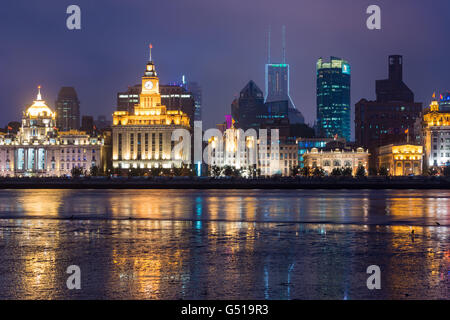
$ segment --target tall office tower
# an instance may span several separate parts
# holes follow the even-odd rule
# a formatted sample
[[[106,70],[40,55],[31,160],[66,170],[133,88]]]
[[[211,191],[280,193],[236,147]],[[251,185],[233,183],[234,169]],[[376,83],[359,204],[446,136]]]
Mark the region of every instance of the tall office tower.
[[[235,126],[242,129],[246,130],[250,128],[258,129],[260,126],[261,116],[265,111],[263,92],[260,89],[255,83],[255,82],[251,80],[247,84],[240,92],[239,98],[236,98],[233,102],[231,107],[232,111],[232,116],[235,121]]]
[[[56,102],[56,122],[57,126],[61,131],[78,130],[80,127],[80,102],[78,99],[76,91],[73,87],[62,87],[59,92]]]
[[[194,120],[197,121],[201,121],[202,119],[202,89],[200,85],[196,82],[193,82],[189,81],[186,87],[189,92],[191,92],[194,98],[195,102],[195,111]]]
[[[355,133],[356,143],[360,146],[368,148],[371,154],[370,163],[371,168],[376,168],[376,159],[379,147],[390,144],[405,143],[409,136],[410,143],[415,143],[413,138],[417,136],[415,129],[415,122],[420,117],[422,110],[422,103],[414,102],[414,93],[403,83],[402,76],[402,72],[403,60],[401,56],[395,55],[389,57],[389,79],[385,80],[376,81],[376,93],[377,97],[376,101],[369,101],[365,99],[361,99],[355,106]]]
[[[388,102],[395,101],[410,102],[414,102],[414,94],[407,86],[403,81],[403,57],[399,55],[390,55],[389,58],[389,78],[384,80],[376,80],[376,88],[377,102]]]
[[[140,84],[132,86],[129,86],[127,91],[117,93],[117,111],[127,111],[131,114],[132,113],[134,113],[134,108],[136,104],[139,104],[139,96],[143,87]]]
[[[94,124],[97,130],[101,130],[106,129],[106,128],[111,126],[111,121],[107,120],[106,116],[104,115],[100,115],[96,118],[98,119],[94,121]]]
[[[317,105],[317,130],[320,137],[329,138],[337,135],[344,138],[349,141],[351,137],[350,116],[351,109],[350,104],[351,69],[347,61],[335,57],[331,57],[329,62],[324,62],[322,58],[318,59],[317,66],[317,89],[316,93]]]
[[[168,85],[160,85],[161,104],[166,106],[167,110],[171,110],[182,111],[188,115],[190,120],[190,127],[193,128],[194,119],[195,113],[195,101],[194,97],[192,93],[187,91],[183,85],[175,84],[170,84]]]
[[[90,135],[92,135],[94,131],[94,120],[92,116],[82,116],[81,125],[81,131],[83,131]]]
[[[269,29],[268,46],[268,62],[265,67],[265,102],[269,102],[287,100],[289,104],[289,120],[291,124],[300,123],[304,123],[304,118],[300,111],[296,107],[290,95],[290,71],[289,64],[286,63],[286,51],[285,32],[285,28],[283,25],[283,52],[282,63],[271,63],[271,33]]]
[[[439,106],[440,110],[446,112],[450,112],[450,92],[447,92],[440,95]]]

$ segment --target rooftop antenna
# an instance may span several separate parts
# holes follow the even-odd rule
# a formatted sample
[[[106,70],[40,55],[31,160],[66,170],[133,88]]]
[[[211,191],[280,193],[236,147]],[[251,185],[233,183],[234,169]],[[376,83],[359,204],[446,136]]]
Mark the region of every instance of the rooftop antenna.
[[[268,64],[272,63],[271,62],[271,27],[269,24],[268,39]]]
[[[283,58],[282,63],[285,64],[286,62],[286,28],[284,24],[282,27],[282,52]]]

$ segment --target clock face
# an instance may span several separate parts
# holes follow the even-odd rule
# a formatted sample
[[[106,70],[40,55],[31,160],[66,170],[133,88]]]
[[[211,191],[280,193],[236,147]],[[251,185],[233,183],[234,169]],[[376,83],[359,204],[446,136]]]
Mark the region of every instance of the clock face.
[[[153,88],[153,82],[149,81],[147,81],[146,83],[145,81],[144,87],[149,90]]]

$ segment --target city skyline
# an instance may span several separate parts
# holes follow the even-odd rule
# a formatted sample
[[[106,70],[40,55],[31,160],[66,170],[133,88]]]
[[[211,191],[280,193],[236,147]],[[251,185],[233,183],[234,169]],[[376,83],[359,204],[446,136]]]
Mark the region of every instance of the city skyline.
[[[11,120],[18,120],[30,98],[30,93],[38,84],[44,87],[49,101],[54,101],[61,86],[74,86],[79,96],[81,113],[96,116],[104,114],[110,118],[116,107],[116,93],[133,84],[140,73],[138,66],[146,59],[146,47],[151,41],[155,47],[154,57],[162,74],[161,84],[172,82],[186,75],[188,81],[197,81],[203,88],[203,121],[207,127],[213,127],[229,112],[232,100],[250,79],[260,87],[264,88],[264,65],[267,60],[267,29],[270,24],[274,30],[286,24],[287,59],[291,69],[291,95],[297,107],[304,115],[307,123],[311,124],[316,120],[315,87],[315,61],[321,56],[340,56],[352,65],[351,126],[354,137],[354,104],[362,98],[372,99],[375,95],[374,88],[375,80],[383,78],[387,70],[385,63],[388,54],[402,54],[405,60],[404,77],[419,101],[427,105],[433,91],[442,92],[447,90],[445,53],[449,44],[443,42],[446,22],[442,14],[450,5],[441,3],[431,8],[417,1],[403,1],[393,4],[379,0],[383,15],[382,30],[370,31],[365,26],[365,4],[356,5],[345,0],[340,6],[328,1],[318,4],[309,2],[301,7],[321,11],[322,17],[312,18],[302,11],[296,12],[296,21],[287,11],[282,23],[273,23],[281,13],[273,4],[263,2],[245,19],[228,7],[223,9],[220,4],[213,8],[202,2],[169,4],[158,3],[158,15],[149,21],[138,11],[152,5],[139,2],[131,4],[125,12],[118,12],[119,3],[111,2],[107,8],[82,1],[78,4],[82,11],[82,30],[68,31],[65,26],[65,4],[54,6],[46,2],[26,5],[20,2],[8,3],[9,13],[0,23],[3,29],[14,28],[17,24],[13,18],[20,13],[24,17],[21,26],[6,35],[7,49],[2,52],[4,67],[3,84],[0,88],[1,127]],[[170,6],[184,13],[193,13],[198,5],[202,6],[200,22],[183,25],[183,15],[168,13]],[[112,22],[108,29],[103,16],[116,17],[120,14],[128,19],[134,17],[131,24]],[[325,16],[340,17],[334,28],[330,23],[325,29],[320,23]],[[234,15],[238,28],[230,25],[223,29],[227,15]],[[272,38],[273,48],[281,48],[281,36],[274,32]],[[59,46],[60,50],[36,50],[31,55],[24,47],[55,48]],[[273,60],[281,60],[282,50],[272,50]],[[33,17],[33,10],[39,10],[41,21],[36,21]],[[427,19],[427,24],[415,24],[416,19]],[[251,2],[245,3],[242,10],[248,13]],[[127,38],[123,35],[135,30],[135,37]],[[416,42],[410,43],[408,36],[414,32]],[[395,15],[402,15],[402,24],[395,21]],[[152,28],[164,25],[165,18],[167,28]],[[407,7],[406,3],[414,3],[414,8]],[[268,13],[269,9],[274,9],[272,16]],[[208,18],[203,12],[210,12]],[[436,60],[442,63],[433,65]]]
[[[330,314],[340,307],[334,300],[380,300],[449,300],[450,277],[450,44],[448,40],[450,0],[388,0],[364,1],[346,0],[228,0],[138,0],[56,1],[5,0],[0,11],[0,244],[0,300],[68,301],[99,300],[114,308],[107,300],[142,300],[143,307],[171,319],[211,318],[216,319],[280,319],[299,310],[308,301],[331,301]]]

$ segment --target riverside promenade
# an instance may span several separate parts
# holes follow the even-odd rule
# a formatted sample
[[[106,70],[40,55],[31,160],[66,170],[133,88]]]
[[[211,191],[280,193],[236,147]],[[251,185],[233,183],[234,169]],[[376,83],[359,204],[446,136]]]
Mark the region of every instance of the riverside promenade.
[[[91,177],[69,178],[0,178],[0,189],[450,189],[450,177],[431,177],[414,176],[410,177],[364,177],[360,178],[344,177],[320,177],[260,178],[253,179],[233,178],[187,177]]]

